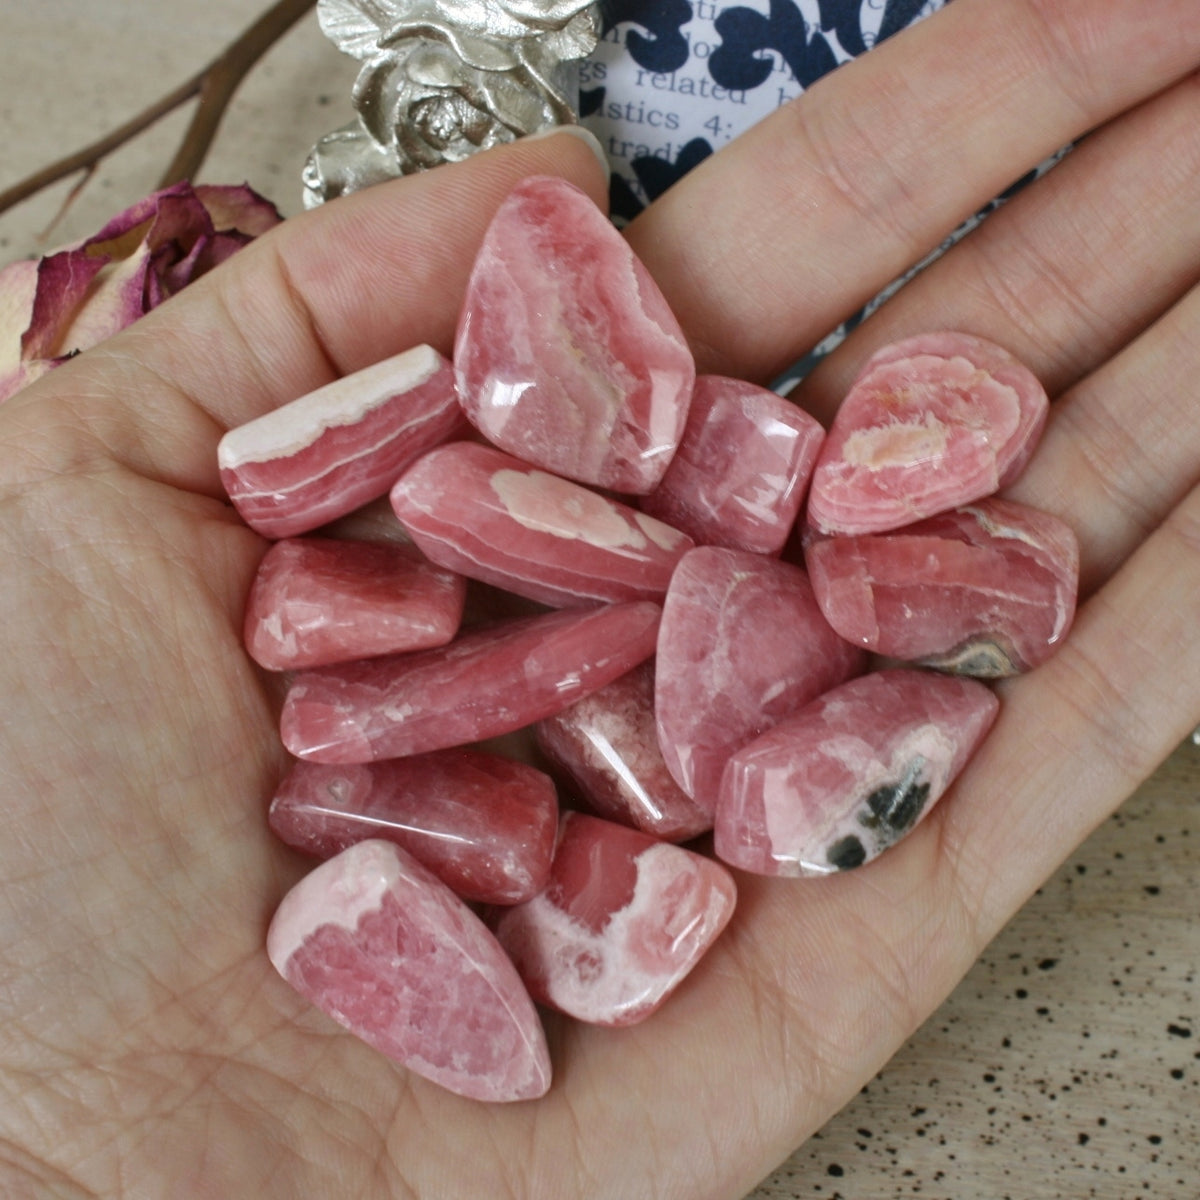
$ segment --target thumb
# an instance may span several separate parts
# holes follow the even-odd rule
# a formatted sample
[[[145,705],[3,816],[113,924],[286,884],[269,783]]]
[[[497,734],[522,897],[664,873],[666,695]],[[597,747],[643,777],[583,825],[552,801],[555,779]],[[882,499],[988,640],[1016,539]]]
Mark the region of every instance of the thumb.
[[[139,474],[207,495],[222,496],[214,449],[223,432],[339,377],[422,342],[448,351],[473,257],[496,207],[520,179],[531,174],[555,174],[586,189],[599,205],[606,202],[601,148],[577,127],[564,127],[547,136],[528,138],[437,170],[379,185],[288,220],[119,335],[85,353],[0,407],[0,461],[9,465],[0,484],[21,485],[111,460]]]

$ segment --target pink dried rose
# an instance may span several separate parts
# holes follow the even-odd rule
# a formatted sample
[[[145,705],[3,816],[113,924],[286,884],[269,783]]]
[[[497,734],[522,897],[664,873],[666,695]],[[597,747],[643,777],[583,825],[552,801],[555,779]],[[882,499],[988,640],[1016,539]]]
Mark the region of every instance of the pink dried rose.
[[[197,185],[183,182],[151,194],[109,221],[96,235],[35,260],[18,261],[0,270],[0,402],[65,360],[115,334],[283,219],[273,205],[247,186]]]

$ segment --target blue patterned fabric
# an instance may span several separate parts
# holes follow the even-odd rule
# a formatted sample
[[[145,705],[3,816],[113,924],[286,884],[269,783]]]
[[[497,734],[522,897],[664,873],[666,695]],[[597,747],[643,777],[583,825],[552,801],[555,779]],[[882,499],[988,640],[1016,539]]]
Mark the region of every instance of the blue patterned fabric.
[[[848,59],[858,55],[940,7],[945,0],[765,0],[756,7],[745,4],[721,4],[711,0],[601,0],[605,41],[620,42],[626,55],[645,72],[661,77],[683,72],[711,81],[711,91],[747,95],[760,89],[784,102]],[[616,158],[611,201],[614,218],[624,223],[716,149],[723,120],[710,121],[713,137],[692,137],[665,156],[660,147]],[[588,86],[594,76],[585,70],[580,95],[581,117],[605,142],[608,129],[596,115],[619,113],[623,97],[612,93],[608,85]],[[691,30],[709,22],[716,36],[712,43],[694,40]],[[786,76],[787,92],[778,83],[781,72]],[[625,104],[631,118],[633,105]]]
[[[614,221],[622,226],[719,147],[832,70],[941,8],[946,0],[710,0],[601,0],[604,33],[597,51],[580,74],[580,116],[605,147],[613,168],[609,205]],[[952,234],[933,253],[831,333],[776,385],[781,391],[790,386],[911,277],[981,221],[1016,190],[1054,165],[1065,150],[1020,180]]]

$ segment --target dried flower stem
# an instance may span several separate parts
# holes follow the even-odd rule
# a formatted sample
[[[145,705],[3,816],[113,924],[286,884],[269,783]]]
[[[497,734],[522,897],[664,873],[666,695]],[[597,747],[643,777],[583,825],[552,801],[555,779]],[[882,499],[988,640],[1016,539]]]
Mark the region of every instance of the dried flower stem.
[[[311,9],[316,0],[279,0],[202,70],[131,119],[96,142],[40,170],[0,193],[0,214],[52,184],[80,170],[90,174],[104,157],[192,98],[199,98],[197,109],[174,158],[159,183],[161,187],[192,177],[202,164],[229,101],[249,70],[286,31]]]

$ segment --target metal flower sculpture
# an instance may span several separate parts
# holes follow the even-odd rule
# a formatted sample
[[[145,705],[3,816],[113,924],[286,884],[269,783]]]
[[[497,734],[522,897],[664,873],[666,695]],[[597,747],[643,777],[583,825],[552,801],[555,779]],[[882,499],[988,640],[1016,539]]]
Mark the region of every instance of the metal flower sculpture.
[[[595,0],[319,0],[318,13],[322,29],[336,46],[364,63],[352,93],[358,119],[322,138],[312,150],[304,171],[305,201],[309,208],[335,196],[396,176],[463,159],[476,151],[576,118],[565,64],[586,56],[599,40],[600,20]]]

